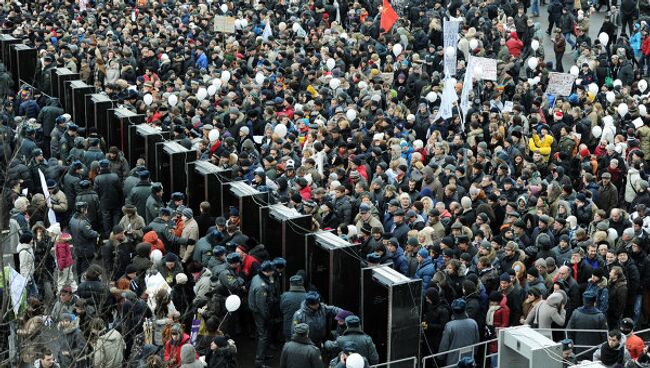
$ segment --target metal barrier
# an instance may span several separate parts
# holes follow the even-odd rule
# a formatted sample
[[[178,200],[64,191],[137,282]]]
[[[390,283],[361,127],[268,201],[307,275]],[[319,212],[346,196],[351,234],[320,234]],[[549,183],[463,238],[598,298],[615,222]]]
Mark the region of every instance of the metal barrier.
[[[433,360],[437,358],[444,357],[450,354],[458,353],[459,360],[465,356],[476,356],[480,349],[485,349],[482,351],[486,352],[487,345],[493,342],[498,342],[498,338],[485,341],[463,347],[441,352],[424,357],[421,360],[421,367],[426,367],[427,361]],[[592,333],[607,333],[609,330],[595,329],[575,329],[553,328],[535,328],[536,331],[565,332]],[[600,347],[600,344],[596,345],[597,346],[577,345],[573,347],[580,348],[585,348],[588,349],[577,354],[576,355],[577,358],[595,350]],[[498,356],[498,351],[490,354],[483,354],[483,358],[481,367],[486,367],[486,363],[488,359],[494,356]],[[434,361],[433,366],[440,368],[451,368],[456,367],[456,363],[444,366],[439,365]],[[641,330],[634,331],[634,334],[641,334],[650,332],[650,328]],[[590,360],[590,356],[584,358]]]
[[[413,366],[411,367],[416,368],[417,366],[417,357],[413,356],[411,357],[405,358],[392,361],[383,363],[381,363],[370,366],[370,368],[388,367],[392,364],[396,364],[411,361],[413,362]]]

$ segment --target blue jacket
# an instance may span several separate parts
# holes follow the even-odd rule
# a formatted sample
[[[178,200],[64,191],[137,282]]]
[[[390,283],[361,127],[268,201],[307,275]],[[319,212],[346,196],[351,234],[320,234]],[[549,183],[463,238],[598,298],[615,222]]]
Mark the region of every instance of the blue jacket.
[[[401,247],[397,247],[396,253],[389,253],[388,256],[392,260],[393,264],[393,268],[399,272],[404,275],[408,275],[409,263],[405,256],[403,251]]]
[[[415,279],[422,279],[423,283],[422,282],[423,293],[428,287],[429,283],[433,276],[435,272],[435,268],[430,257],[427,257],[418,267],[415,274]]]
[[[590,291],[597,295],[595,307],[599,310],[604,314],[607,315],[609,294],[606,284],[602,285],[595,284],[589,280],[585,292],[586,293]]]
[[[197,68],[202,69],[207,69],[208,65],[208,61],[207,56],[205,53],[202,53],[197,59],[195,64]]]

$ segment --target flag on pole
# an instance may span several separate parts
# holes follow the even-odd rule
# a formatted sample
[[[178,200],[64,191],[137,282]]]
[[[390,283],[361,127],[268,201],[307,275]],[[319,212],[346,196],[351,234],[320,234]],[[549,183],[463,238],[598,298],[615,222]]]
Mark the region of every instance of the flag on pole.
[[[263,32],[262,37],[265,42],[269,40],[267,39],[272,36],[273,36],[272,30],[270,24],[270,20],[269,18],[266,22],[266,24]]]
[[[388,1],[389,0],[383,0],[382,12],[380,22],[381,33],[385,33],[389,31],[398,18],[398,15]]]

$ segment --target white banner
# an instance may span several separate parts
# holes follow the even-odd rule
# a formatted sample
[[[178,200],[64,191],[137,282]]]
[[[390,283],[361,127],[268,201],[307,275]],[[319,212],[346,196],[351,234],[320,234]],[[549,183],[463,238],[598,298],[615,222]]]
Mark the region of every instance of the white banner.
[[[467,114],[470,105],[469,100],[469,96],[473,86],[474,70],[476,65],[475,64],[477,58],[470,56],[467,66],[466,72],[464,78],[463,84],[463,88],[461,94],[461,99],[460,106],[464,119]]]
[[[11,300],[12,304],[12,308],[16,316],[18,315],[21,306],[23,293],[25,292],[27,281],[24,277],[10,266],[9,266],[9,284]]]
[[[488,80],[497,81],[497,60],[493,59],[478,57],[469,57],[474,60],[473,76],[475,80]]]
[[[452,76],[456,74],[456,62],[457,58],[456,54],[458,50],[457,49],[459,35],[460,21],[454,20],[445,20],[443,27],[444,56],[444,72],[446,76]],[[453,47],[454,51],[453,55],[448,55],[447,51],[449,47]]]
[[[50,207],[51,203],[50,195],[48,190],[47,183],[45,177],[43,173],[40,169],[38,169],[40,182],[42,187],[43,193],[47,201],[48,207]],[[48,220],[51,226],[52,225],[56,223],[57,223],[56,217],[54,212],[52,208],[48,208]]]
[[[575,81],[577,77],[571,74],[567,73],[561,73],[549,72],[549,78],[548,85],[545,93],[549,95],[562,96],[567,96],[571,94],[572,88]]]
[[[444,87],[442,95],[440,107],[437,115],[435,119],[437,120],[439,118],[448,119],[453,116],[453,107],[455,102],[459,100],[455,90],[455,80],[451,78],[447,78],[444,82]]]

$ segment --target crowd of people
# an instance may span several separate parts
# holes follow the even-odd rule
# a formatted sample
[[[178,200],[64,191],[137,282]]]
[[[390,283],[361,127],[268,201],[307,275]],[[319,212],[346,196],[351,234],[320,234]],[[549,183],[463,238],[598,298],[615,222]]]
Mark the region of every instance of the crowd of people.
[[[127,156],[92,127],[73,119],[50,94],[52,69],[64,66],[124,108],[145,116],[147,125],[170,132],[173,139],[207,161],[301,213],[312,216],[311,231],[330,230],[353,245],[364,266],[388,265],[407,277],[422,280],[422,357],[494,339],[502,328],[527,324],[563,345],[562,363],[594,358],[609,367],[645,367],[650,361],[644,341],[634,333],[650,323],[650,164],[650,119],[647,115],[650,42],[647,4],[633,0],[541,0],[422,0],[393,4],[399,19],[382,29],[389,2],[332,0],[228,1],[41,0],[4,3],[0,11],[1,30],[38,51],[33,84],[12,80],[11,71],[0,65],[0,167],[2,174],[3,257],[2,365],[26,367],[236,367],[253,354],[256,368],[271,366],[276,350],[281,368],[364,367],[383,361],[372,338],[363,332],[359,314],[326,304],[304,271],[285,276],[286,260],[268,252],[254,235],[241,233],[237,207],[213,218],[213,209],[221,205],[207,198],[196,212],[187,206],[187,193],[173,192],[152,180],[153,162]],[[471,358],[450,353],[429,361],[435,365],[477,366],[498,348],[493,340]],[[472,56],[497,60],[497,80],[465,79]],[[568,95],[548,95],[549,73],[566,70],[576,78]],[[460,20],[458,43],[445,48],[445,23]],[[463,80],[471,82],[467,111],[449,98],[462,96]],[[215,17],[234,19],[234,30],[215,26]],[[21,300],[12,291],[13,279],[25,280]],[[589,27],[601,27],[596,40],[589,37]],[[553,45],[554,59],[542,44],[549,38]],[[252,338],[256,352],[241,349]],[[490,357],[485,366],[497,367],[497,358]],[[542,29],[540,17],[548,17],[548,29]],[[593,22],[604,11],[603,25]]]

